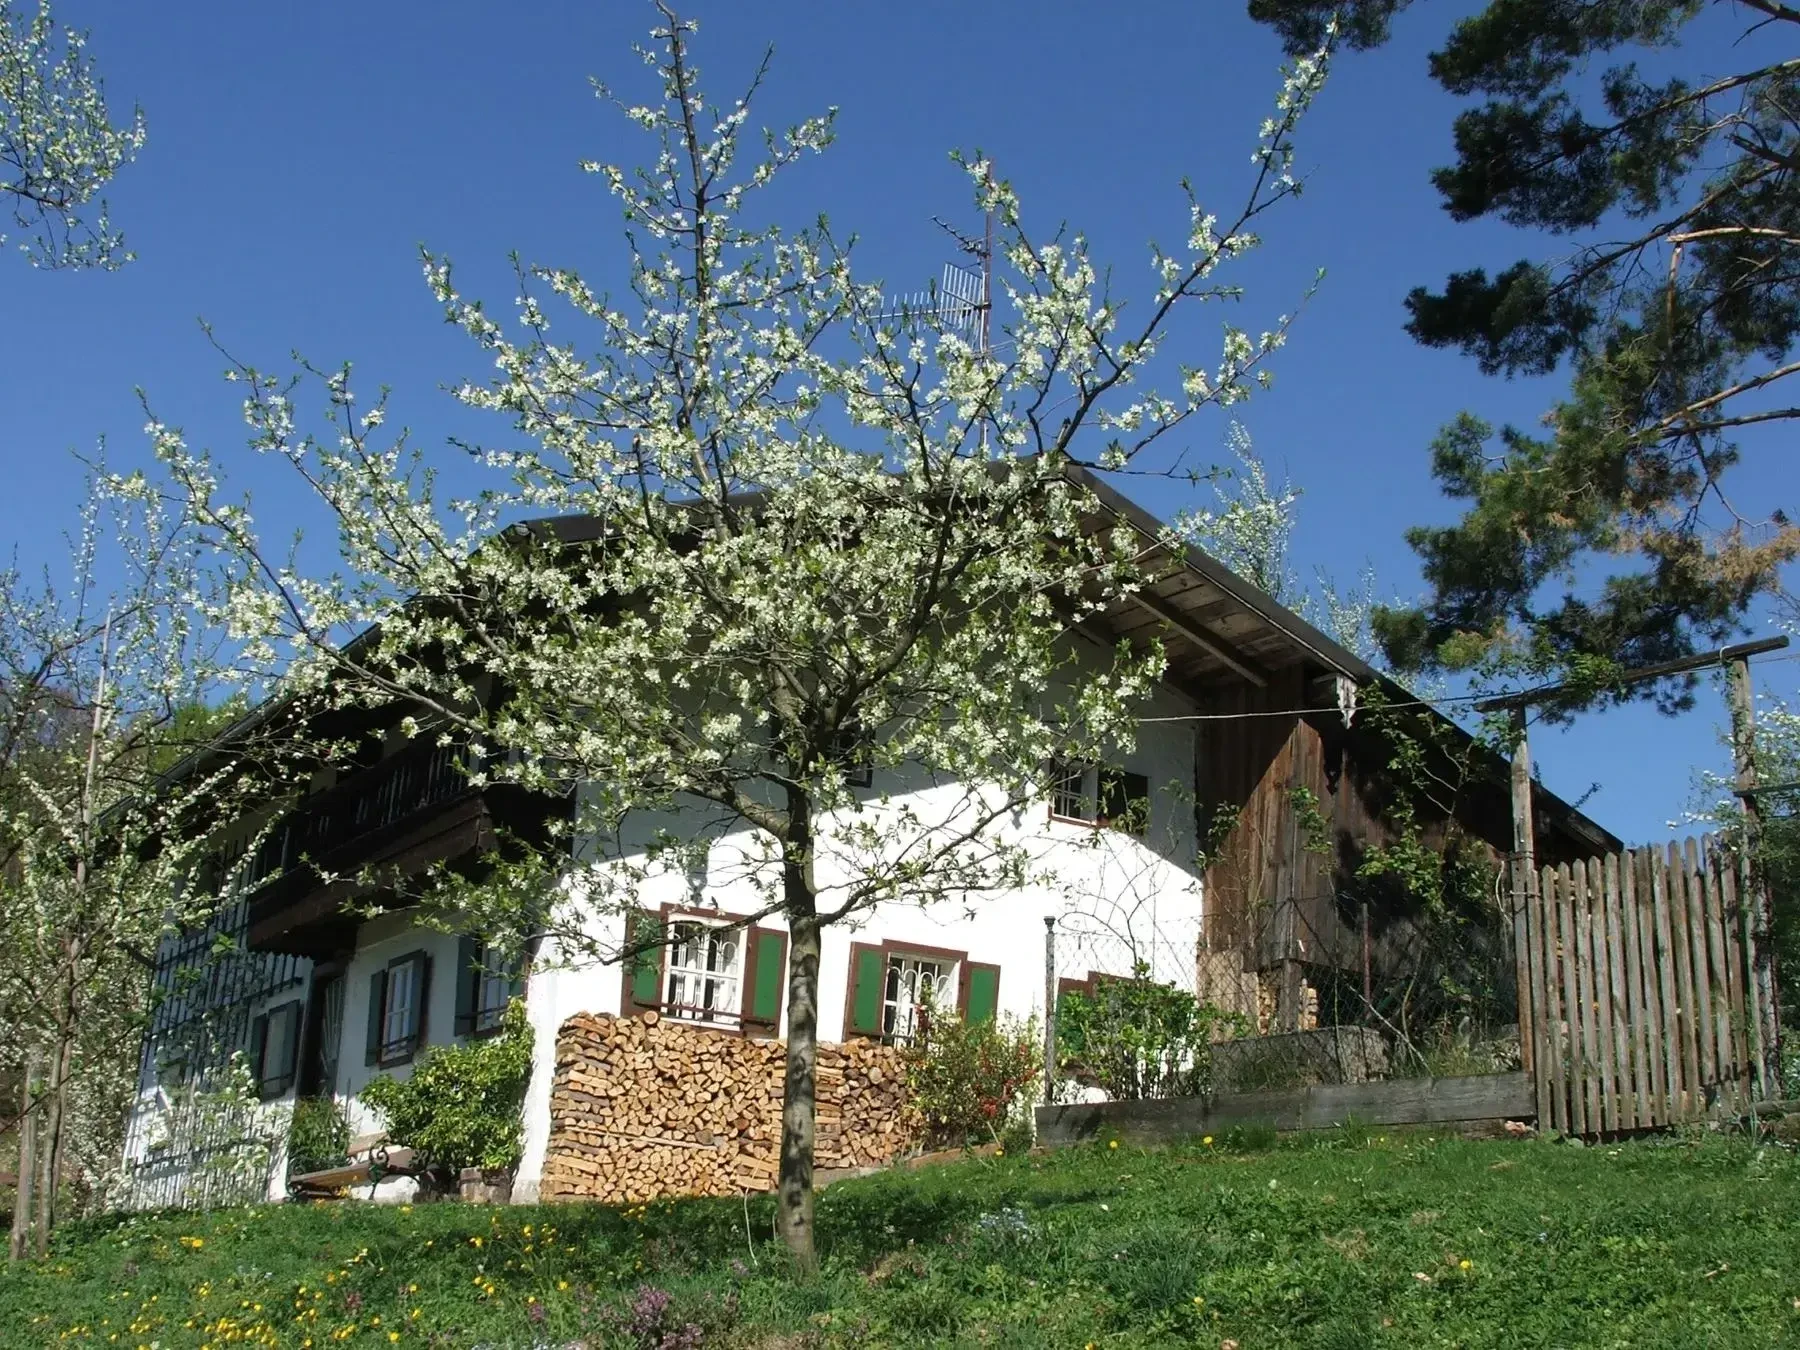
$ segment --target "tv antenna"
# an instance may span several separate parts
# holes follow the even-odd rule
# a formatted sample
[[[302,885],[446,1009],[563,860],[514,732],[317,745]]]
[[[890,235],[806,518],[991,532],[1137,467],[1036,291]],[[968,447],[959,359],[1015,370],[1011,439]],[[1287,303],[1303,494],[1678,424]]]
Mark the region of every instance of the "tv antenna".
[[[991,210],[986,213],[983,235],[978,238],[966,234],[937,216],[932,221],[955,241],[959,251],[975,260],[973,266],[960,262],[945,262],[939,284],[926,290],[893,297],[878,317],[912,318],[934,324],[939,330],[959,336],[984,357],[990,353],[995,218]]]

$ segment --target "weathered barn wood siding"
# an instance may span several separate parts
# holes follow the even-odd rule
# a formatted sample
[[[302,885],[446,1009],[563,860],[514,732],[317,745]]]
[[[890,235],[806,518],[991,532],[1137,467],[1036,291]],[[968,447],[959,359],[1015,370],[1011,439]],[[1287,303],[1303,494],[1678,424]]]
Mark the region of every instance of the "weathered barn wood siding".
[[[1211,857],[1204,874],[1206,905],[1204,936],[1210,950],[1242,950],[1249,966],[1265,970],[1286,959],[1349,971],[1361,963],[1361,937],[1354,914],[1340,911],[1339,893],[1379,889],[1351,883],[1368,850],[1394,838],[1385,816],[1393,790],[1386,768],[1392,751],[1382,738],[1356,725],[1346,730],[1337,706],[1323,706],[1303,667],[1288,667],[1260,689],[1242,680],[1210,687],[1204,711],[1229,716],[1197,723],[1195,783],[1199,836]],[[1498,868],[1505,862],[1511,842],[1509,804],[1500,761],[1484,762],[1459,791],[1420,812],[1425,842],[1442,843],[1452,817]],[[1594,850],[1546,819],[1538,828],[1539,862],[1555,863],[1589,857]],[[1308,790],[1329,828],[1329,848],[1309,839],[1293,800],[1295,788]],[[1220,841],[1212,830],[1219,820],[1234,822]],[[1398,916],[1377,914],[1377,933]]]

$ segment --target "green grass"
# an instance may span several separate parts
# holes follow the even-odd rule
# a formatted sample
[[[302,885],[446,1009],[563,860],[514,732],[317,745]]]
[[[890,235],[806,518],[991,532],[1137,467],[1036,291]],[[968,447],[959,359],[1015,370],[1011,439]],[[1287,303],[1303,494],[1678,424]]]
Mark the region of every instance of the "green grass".
[[[1075,1347],[1095,1346],[1390,1347],[1441,1346],[1766,1346],[1800,1344],[1800,1163],[1781,1150],[1740,1141],[1653,1141],[1610,1147],[1439,1139],[1353,1129],[1327,1139],[1275,1143],[1264,1133],[1160,1152],[1103,1146],[840,1182],[819,1197],[825,1268],[815,1281],[793,1279],[771,1242],[769,1202],[680,1202],[624,1212],[591,1206],[492,1209],[445,1204],[399,1209],[336,1203],[89,1222],[67,1230],[48,1262],[0,1273],[0,1343],[10,1346],[388,1345],[656,1345],[664,1332],[693,1322],[700,1336],[662,1345]],[[626,1309],[645,1283],[673,1295],[656,1331],[633,1332]]]

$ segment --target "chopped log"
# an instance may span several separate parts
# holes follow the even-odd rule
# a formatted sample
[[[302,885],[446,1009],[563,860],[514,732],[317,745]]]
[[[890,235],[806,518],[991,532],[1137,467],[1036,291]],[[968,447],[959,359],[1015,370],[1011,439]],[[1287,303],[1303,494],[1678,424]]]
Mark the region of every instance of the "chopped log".
[[[773,1189],[778,1171],[785,1047],[781,1041],[750,1039],[646,1013],[632,1019],[580,1013],[559,1028],[551,1108],[552,1129],[540,1190],[544,1199],[594,1199],[609,1203],[636,1203],[676,1195],[735,1195]],[[901,1052],[869,1041],[820,1047],[817,1095],[816,1165],[822,1170],[884,1163],[915,1148],[922,1126],[906,1090]]]

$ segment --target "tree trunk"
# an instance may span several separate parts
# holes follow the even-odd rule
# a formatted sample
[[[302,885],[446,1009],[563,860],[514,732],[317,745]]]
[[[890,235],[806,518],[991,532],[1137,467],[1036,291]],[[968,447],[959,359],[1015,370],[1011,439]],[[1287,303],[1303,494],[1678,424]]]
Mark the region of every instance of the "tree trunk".
[[[59,1018],[57,1045],[47,1089],[42,1189],[39,1198],[39,1214],[35,1245],[38,1257],[46,1256],[51,1231],[56,1221],[56,1207],[63,1166],[66,1086],[70,1076],[75,1030],[73,1015],[73,977],[71,977],[71,991]]]
[[[818,1051],[818,977],[821,943],[819,927],[811,910],[809,889],[807,913],[790,915],[790,958],[788,982],[788,1028],[778,1189],[780,1231],[799,1268],[808,1274],[816,1270],[813,1179],[816,1120],[816,1078]]]
[[[20,1094],[19,1149],[17,1164],[17,1184],[10,1231],[9,1260],[16,1261],[24,1257],[30,1236],[38,1121],[32,1090],[38,1071],[38,1055],[34,1053],[27,1057]]]

